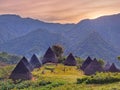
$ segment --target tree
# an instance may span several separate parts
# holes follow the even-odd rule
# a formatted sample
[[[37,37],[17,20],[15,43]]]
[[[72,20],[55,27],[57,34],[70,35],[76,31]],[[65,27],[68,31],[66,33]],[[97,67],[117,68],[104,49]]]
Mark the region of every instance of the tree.
[[[118,60],[120,61],[120,56],[118,56]]]
[[[64,48],[60,45],[53,45],[52,48],[57,57],[57,58],[61,58],[63,53],[64,53]]]
[[[104,66],[104,62],[105,64],[104,60],[100,59],[97,61],[103,66]]]

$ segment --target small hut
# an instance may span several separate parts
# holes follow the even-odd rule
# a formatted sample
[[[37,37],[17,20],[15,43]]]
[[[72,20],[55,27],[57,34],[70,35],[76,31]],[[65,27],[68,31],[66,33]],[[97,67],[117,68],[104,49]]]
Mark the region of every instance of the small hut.
[[[104,67],[104,71],[108,71],[109,67],[110,68],[111,65],[108,61]]]
[[[64,62],[64,65],[71,66],[76,66],[77,64],[77,63],[72,53],[70,53],[67,58]]]
[[[13,80],[28,80],[32,79],[32,75],[30,69],[28,68],[23,60],[24,59],[20,60],[20,61],[16,66],[12,72],[9,78]]]
[[[112,64],[108,70],[108,72],[120,72],[120,70],[116,67],[114,63],[112,63]]]
[[[86,60],[85,60],[80,68],[81,69],[84,71],[84,70],[92,61],[91,57],[88,56]]]
[[[55,65],[58,61],[55,54],[51,48],[49,47],[44,56],[42,62],[42,64],[49,63],[55,63]]]
[[[41,64],[39,60],[35,54],[34,53],[30,60],[30,62],[34,69],[35,68],[40,68],[41,66]]]
[[[33,67],[28,61],[26,57],[23,57],[20,61],[24,62],[24,63],[29,70],[32,71],[33,71]]]
[[[100,72],[104,71],[100,63],[95,59],[85,68],[84,73],[86,75],[91,75],[97,73],[95,72]]]

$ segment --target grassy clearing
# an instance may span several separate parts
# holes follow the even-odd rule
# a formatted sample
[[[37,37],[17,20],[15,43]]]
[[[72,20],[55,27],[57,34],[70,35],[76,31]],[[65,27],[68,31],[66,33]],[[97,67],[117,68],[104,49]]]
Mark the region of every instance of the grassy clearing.
[[[77,69],[75,66],[70,67],[72,66],[68,67],[70,66],[66,66],[59,64],[56,66],[57,65],[52,66],[54,65],[51,65],[47,66],[49,65],[45,66],[47,65],[44,66],[40,69],[36,69],[33,73],[34,76],[38,78],[41,78],[39,77],[44,78],[59,79],[65,80],[71,82],[76,82],[77,77],[78,78],[82,78],[84,76],[82,71],[78,70]],[[51,71],[51,68],[55,70]],[[44,75],[43,73],[44,71]]]
[[[0,90],[120,90],[120,82],[117,81],[113,83],[103,84],[98,84],[92,82],[95,80],[99,81],[100,80],[105,81],[108,76],[112,78],[112,79],[117,78],[119,79],[120,74],[118,73],[99,73],[95,76],[85,76],[82,71],[78,70],[77,67],[65,66],[61,64],[56,65],[58,66],[52,64],[48,64],[39,69],[35,69],[32,73],[34,77],[34,79],[30,81],[24,81],[20,83],[15,84],[10,80],[5,79],[5,80],[0,82]],[[77,80],[80,79],[80,80],[87,77],[88,81],[84,81],[81,83],[77,84]],[[5,67],[7,68],[4,70],[8,69],[8,71],[11,71],[10,68]],[[89,81],[93,83],[87,83],[85,83]],[[109,79],[108,77],[107,81]],[[4,77],[4,74],[3,75]]]

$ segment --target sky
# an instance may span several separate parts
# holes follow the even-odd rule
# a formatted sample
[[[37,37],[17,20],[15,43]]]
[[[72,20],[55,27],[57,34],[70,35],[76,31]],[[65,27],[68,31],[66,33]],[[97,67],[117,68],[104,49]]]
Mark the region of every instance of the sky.
[[[0,14],[15,14],[19,15],[23,17],[28,17],[41,20],[41,21],[57,23],[76,23],[84,19],[92,19],[96,18],[100,16],[106,15],[110,15],[120,13],[120,0],[0,0]]]

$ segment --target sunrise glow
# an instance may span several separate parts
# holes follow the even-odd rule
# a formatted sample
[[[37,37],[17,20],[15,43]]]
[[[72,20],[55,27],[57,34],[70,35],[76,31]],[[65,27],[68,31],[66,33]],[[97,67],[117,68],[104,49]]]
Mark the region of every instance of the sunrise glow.
[[[0,0],[0,14],[15,14],[19,15],[23,17],[29,17],[37,19],[48,22],[66,23],[76,23],[83,19],[89,18],[91,19],[96,18],[100,16],[107,15],[115,14],[120,12],[120,0],[70,0],[72,1],[66,0]]]

